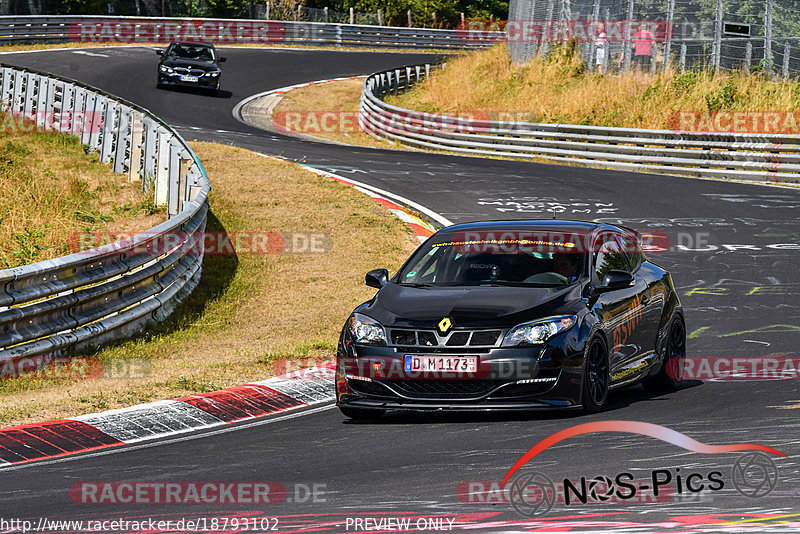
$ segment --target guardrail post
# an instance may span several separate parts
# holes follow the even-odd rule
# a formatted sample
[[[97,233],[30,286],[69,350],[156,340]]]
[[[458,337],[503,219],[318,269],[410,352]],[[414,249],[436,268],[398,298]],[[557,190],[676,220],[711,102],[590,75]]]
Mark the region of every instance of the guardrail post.
[[[35,114],[35,120],[37,128],[47,128],[48,124],[48,97],[50,82],[48,78],[38,77],[37,84],[38,85]]]
[[[145,137],[144,125],[140,112],[131,111],[131,126],[130,159],[128,167],[128,179],[130,182],[137,181],[142,181],[142,158],[144,153]]]
[[[126,106],[117,106],[117,126],[114,138],[115,144],[115,150],[113,158],[113,169],[115,173],[124,174],[130,167],[129,153],[130,154],[128,143],[132,143],[133,137],[131,117],[132,110]]]
[[[25,78],[25,95],[23,105],[23,112],[26,117],[31,117],[33,105],[36,89],[36,82],[37,76],[30,73],[26,73]]]
[[[81,100],[79,106],[84,115],[84,125],[81,131],[81,143],[85,145],[89,145],[92,130],[97,127],[97,117],[95,113],[95,106],[96,102],[95,95],[81,88],[79,88]]]
[[[168,140],[169,137],[167,132],[159,128],[157,131],[157,141],[158,143],[157,152],[154,201],[157,206],[163,206],[167,204],[168,200],[170,160],[170,146]]]
[[[117,104],[111,101],[105,101],[103,108],[103,121],[102,138],[99,142],[100,146],[100,161],[106,164],[111,162],[113,142],[114,142],[114,133],[116,129],[115,119],[117,115]]]
[[[143,125],[144,133],[144,150],[143,167],[141,175],[143,189],[152,188],[154,201],[156,204],[155,199],[156,189],[155,185],[157,174],[157,146],[158,136],[155,122],[151,118],[146,118]]]
[[[11,69],[3,66],[2,71],[2,78],[0,81],[0,106],[10,108],[10,104],[13,99],[12,89],[13,85],[13,73]]]
[[[180,212],[180,182],[179,178],[180,172],[180,148],[172,143],[170,139],[168,143],[168,164],[167,211],[170,218]]]
[[[23,72],[19,71],[14,71],[12,102],[9,110],[17,113],[22,111],[23,99],[24,81],[25,77]]]
[[[406,78],[405,83],[405,89],[407,92],[410,88],[411,68],[406,66],[405,71]]]

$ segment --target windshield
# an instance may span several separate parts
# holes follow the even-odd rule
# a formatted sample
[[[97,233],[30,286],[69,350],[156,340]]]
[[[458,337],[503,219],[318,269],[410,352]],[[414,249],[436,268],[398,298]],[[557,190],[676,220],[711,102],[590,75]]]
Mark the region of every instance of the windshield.
[[[170,45],[165,56],[170,57],[203,61],[215,61],[215,53],[213,48],[201,45]]]
[[[581,252],[571,252],[568,244],[540,240],[520,239],[518,235],[508,236],[509,232],[503,232],[501,238],[483,238],[466,240],[461,236],[451,235],[440,236],[433,242],[433,238],[419,250],[399,274],[398,282],[402,285],[463,286],[486,285],[540,286],[567,286],[586,273],[588,254]]]

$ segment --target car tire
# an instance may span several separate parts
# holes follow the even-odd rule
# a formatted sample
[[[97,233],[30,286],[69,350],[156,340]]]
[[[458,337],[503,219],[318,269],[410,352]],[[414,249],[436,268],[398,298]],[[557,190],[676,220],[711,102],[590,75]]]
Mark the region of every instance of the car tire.
[[[686,358],[686,332],[684,319],[678,314],[670,324],[664,350],[665,354],[662,366],[656,374],[648,377],[643,381],[643,386],[649,391],[655,392],[672,391],[676,390],[680,387]]]
[[[596,413],[600,411],[606,406],[610,387],[610,376],[608,352],[605,341],[599,336],[594,336],[587,345],[585,356],[584,375],[581,401],[584,412],[589,413]]]
[[[375,420],[381,417],[385,412],[385,410],[378,410],[359,408],[348,407],[340,406],[339,408],[342,414],[347,417],[354,420],[360,420],[364,421],[371,420]]]

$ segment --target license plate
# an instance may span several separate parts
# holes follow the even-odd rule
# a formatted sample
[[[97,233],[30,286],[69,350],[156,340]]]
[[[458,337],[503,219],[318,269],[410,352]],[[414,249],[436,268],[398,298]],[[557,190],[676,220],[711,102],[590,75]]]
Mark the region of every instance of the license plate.
[[[199,77],[195,76],[191,76],[183,75],[181,76],[180,77],[180,81],[191,82],[197,82],[199,81]]]
[[[478,357],[452,356],[435,356],[405,355],[405,371],[410,372],[424,372],[428,371],[473,373],[477,371]]]

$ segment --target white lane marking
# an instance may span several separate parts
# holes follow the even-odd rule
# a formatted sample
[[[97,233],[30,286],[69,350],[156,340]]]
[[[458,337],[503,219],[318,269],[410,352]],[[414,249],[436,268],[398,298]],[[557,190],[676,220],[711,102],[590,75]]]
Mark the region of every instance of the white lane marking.
[[[168,445],[227,433],[258,426],[270,424],[304,416],[332,409],[336,406],[331,404],[309,409],[301,412],[278,416],[234,426],[229,425],[216,430],[196,434],[192,434],[161,441],[154,441],[127,446],[119,446],[87,454],[67,456],[48,460],[37,461],[21,464],[13,464],[7,467],[0,467],[0,477],[3,472],[26,468],[85,459],[137,450],[164,445]]]
[[[94,57],[102,57],[106,58],[111,57],[110,55],[98,53],[95,53],[83,50],[74,50],[73,53],[75,54],[79,54]]]
[[[420,212],[430,217],[444,226],[450,226],[454,224],[453,222],[436,212],[409,199],[374,186],[338,175],[334,173],[313,167],[302,163],[297,164],[317,174],[325,176],[332,176],[346,182],[373,192],[399,202]],[[261,153],[262,156],[271,157]]]

